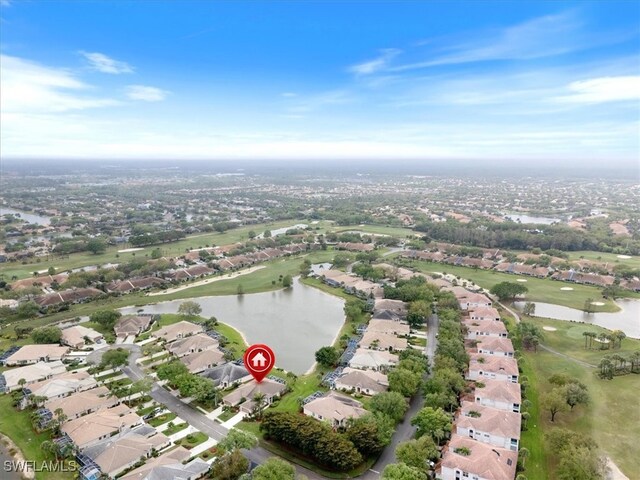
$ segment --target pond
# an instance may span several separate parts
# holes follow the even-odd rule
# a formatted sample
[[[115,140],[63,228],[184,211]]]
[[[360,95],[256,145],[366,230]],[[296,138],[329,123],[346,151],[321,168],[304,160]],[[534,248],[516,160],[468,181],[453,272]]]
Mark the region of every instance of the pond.
[[[622,330],[628,337],[635,338],[640,338],[640,300],[630,299],[623,299],[615,301],[622,310],[612,313],[600,312],[588,314],[580,310],[558,305],[539,302],[534,302],[536,306],[535,311],[535,316],[563,320],[583,322],[600,326],[612,330]],[[514,302],[517,309],[522,310],[525,302]]]
[[[50,225],[52,219],[49,217],[38,215],[34,213],[21,211],[10,208],[4,207],[0,207],[0,216],[7,214],[12,214],[19,217],[28,223],[42,225]]]
[[[519,222],[523,224],[541,224],[550,225],[554,223],[561,223],[562,221],[561,219],[546,217],[538,217],[525,215],[515,214],[508,214],[503,217],[510,220],[515,222]]]
[[[264,343],[270,346],[275,352],[277,366],[297,374],[303,374],[311,368],[315,361],[314,354],[320,347],[332,344],[344,322],[343,300],[302,283],[296,277],[293,288],[254,294],[199,297],[187,299],[200,304],[203,311],[201,315],[206,318],[214,316],[220,321],[234,327],[242,333],[249,344]],[[128,307],[119,310],[124,314],[134,314],[142,307],[147,314],[177,313],[179,305],[187,300],[180,299],[141,307]]]

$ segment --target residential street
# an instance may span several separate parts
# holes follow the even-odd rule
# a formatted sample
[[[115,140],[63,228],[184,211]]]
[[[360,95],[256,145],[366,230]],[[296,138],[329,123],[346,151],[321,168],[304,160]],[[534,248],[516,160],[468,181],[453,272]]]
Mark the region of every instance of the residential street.
[[[166,408],[177,415],[192,426],[218,441],[226,436],[228,430],[213,420],[209,419],[201,412],[190,405],[185,403],[155,383],[149,395],[157,402],[166,406]],[[415,430],[410,421],[424,405],[424,399],[420,393],[411,399],[410,406],[403,422],[398,425],[390,443],[384,450],[372,468],[358,478],[368,480],[374,480],[379,478],[381,473],[388,464],[395,462],[395,450],[398,444],[413,437]],[[145,377],[145,373],[135,361],[141,357],[141,348],[137,345],[123,344],[117,346],[128,349],[131,353],[128,366],[123,368],[123,372],[134,381]],[[431,368],[437,345],[438,317],[434,314],[427,320],[427,344],[425,348],[425,352]],[[274,455],[263,448],[258,447],[244,452],[248,459],[258,465]],[[319,479],[326,478],[298,465],[294,465],[298,473],[306,475],[309,479]],[[91,354],[91,361],[98,363],[103,350]]]

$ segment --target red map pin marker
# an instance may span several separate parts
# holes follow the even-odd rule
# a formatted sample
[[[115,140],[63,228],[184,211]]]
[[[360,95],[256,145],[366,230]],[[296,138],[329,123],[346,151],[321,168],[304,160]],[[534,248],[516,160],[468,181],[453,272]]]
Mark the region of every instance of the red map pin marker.
[[[245,367],[257,382],[261,382],[269,373],[275,364],[275,355],[271,348],[263,344],[254,344],[245,351],[243,358]]]

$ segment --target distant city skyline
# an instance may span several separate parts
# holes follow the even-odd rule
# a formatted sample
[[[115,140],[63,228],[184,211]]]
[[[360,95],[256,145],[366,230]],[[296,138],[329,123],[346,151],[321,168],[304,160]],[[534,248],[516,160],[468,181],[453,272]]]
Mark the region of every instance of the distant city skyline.
[[[495,166],[516,164],[637,166],[640,160],[640,4],[633,2],[289,2],[111,1],[83,2],[0,0],[0,115],[0,153],[2,158],[265,159],[312,161],[321,159],[476,160]]]

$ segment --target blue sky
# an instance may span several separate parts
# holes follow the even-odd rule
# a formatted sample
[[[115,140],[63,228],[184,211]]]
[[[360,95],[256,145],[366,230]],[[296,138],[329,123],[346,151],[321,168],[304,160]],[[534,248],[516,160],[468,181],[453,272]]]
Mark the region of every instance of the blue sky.
[[[48,1],[0,0],[1,63],[1,154],[5,157],[156,158],[270,158],[314,161],[321,158],[472,159],[512,163],[536,161],[542,164],[598,162],[629,166],[639,162],[640,62],[640,7],[638,2],[482,1],[454,2],[363,2]]]

